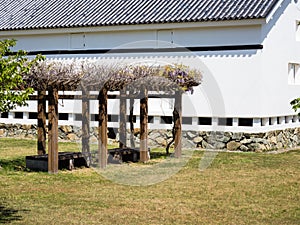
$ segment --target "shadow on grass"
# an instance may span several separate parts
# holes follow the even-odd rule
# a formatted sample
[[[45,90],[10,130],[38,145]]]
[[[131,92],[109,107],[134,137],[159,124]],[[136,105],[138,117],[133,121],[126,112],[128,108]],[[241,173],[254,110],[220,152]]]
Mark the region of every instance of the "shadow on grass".
[[[164,152],[152,151],[154,152],[150,152],[150,158],[153,159],[163,159],[168,158],[166,157],[170,155],[168,155]]]
[[[26,166],[25,157],[18,157],[20,158],[8,159],[0,159],[0,166],[5,170],[20,171],[24,171],[26,170]]]
[[[5,203],[3,202],[1,203],[0,204],[0,224],[6,224],[10,223],[14,221],[21,221],[23,216],[19,215],[19,212],[27,212],[30,210],[18,210],[5,205]]]
[[[0,171],[2,169],[6,171],[22,171],[31,172],[33,171],[27,168],[26,167],[26,162],[25,157],[17,157],[19,158],[7,159],[0,159]],[[167,155],[165,152],[159,151],[155,151],[150,153],[150,158],[153,159],[166,159],[166,158],[171,155]]]

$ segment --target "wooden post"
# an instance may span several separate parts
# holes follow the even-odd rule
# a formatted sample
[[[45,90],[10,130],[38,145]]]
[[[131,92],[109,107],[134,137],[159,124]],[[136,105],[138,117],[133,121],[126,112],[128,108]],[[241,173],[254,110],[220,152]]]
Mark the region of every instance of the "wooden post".
[[[99,113],[98,117],[99,121],[98,134],[98,151],[99,163],[99,167],[102,169],[106,168],[107,164],[107,137],[108,139],[107,130],[107,123],[108,119],[107,110],[107,91],[104,87],[99,93],[99,98],[98,96],[99,104]]]
[[[119,143],[119,147],[122,148],[126,147],[126,112],[126,100],[127,102],[126,95],[126,91],[122,90],[121,92],[120,90],[120,113],[119,130],[119,139],[120,137]]]
[[[141,94],[140,105],[140,160],[141,162],[145,162],[149,160],[148,153],[148,92],[146,88],[142,88]]]
[[[83,87],[82,94],[82,152],[85,153],[90,153],[89,139],[90,137],[90,113],[89,98],[89,94]]]
[[[175,94],[175,101],[173,114],[174,118],[174,130],[175,134],[174,143],[175,157],[180,158],[182,154],[182,113],[182,94],[180,91],[176,91]]]
[[[130,144],[131,148],[135,148],[134,133],[134,123],[133,119],[134,103],[134,99],[132,98],[130,98],[130,113],[129,117],[130,129]]]
[[[46,101],[45,99],[46,91],[38,91],[38,107],[37,112],[38,110],[37,118],[37,122],[38,128],[37,132],[38,134],[37,151],[38,155],[41,155],[46,154]]]
[[[58,92],[55,88],[54,90],[49,90],[48,93],[49,98],[48,107],[48,172],[51,173],[57,173],[58,171]]]

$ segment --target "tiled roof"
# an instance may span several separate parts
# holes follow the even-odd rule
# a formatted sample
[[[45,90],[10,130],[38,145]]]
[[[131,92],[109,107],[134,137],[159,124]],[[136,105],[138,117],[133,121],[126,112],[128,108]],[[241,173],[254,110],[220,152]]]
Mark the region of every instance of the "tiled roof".
[[[141,24],[169,23],[188,22],[214,21],[231,20],[254,19],[265,18],[279,0],[0,0],[0,30],[32,29],[59,28],[94,26],[124,25]]]

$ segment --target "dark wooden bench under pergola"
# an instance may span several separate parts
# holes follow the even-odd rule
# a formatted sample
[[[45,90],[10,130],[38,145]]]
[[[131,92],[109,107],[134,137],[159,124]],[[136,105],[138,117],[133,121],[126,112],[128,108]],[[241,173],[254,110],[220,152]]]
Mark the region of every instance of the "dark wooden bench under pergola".
[[[97,63],[85,63],[75,62],[69,63],[56,61],[58,62],[46,62],[40,63],[32,69],[30,73],[23,78],[27,84],[37,90],[38,95],[32,98],[38,100],[38,114],[37,118],[38,122],[38,155],[46,154],[46,136],[47,132],[46,123],[46,101],[48,101],[48,173],[58,173],[58,99],[81,99],[82,105],[82,152],[86,153],[90,152],[89,146],[90,130],[90,108],[89,104],[90,100],[98,100],[98,156],[99,168],[104,169],[107,165],[107,144],[108,136],[107,131],[108,115],[107,110],[108,98],[120,99],[119,142],[119,147],[123,148],[127,147],[126,143],[127,137],[126,120],[127,122],[127,100],[130,99],[130,111],[129,122],[132,126],[133,105],[134,99],[140,99],[140,161],[145,162],[149,160],[148,155],[148,99],[152,97],[161,98],[175,98],[173,116],[174,126],[173,130],[174,142],[174,153],[175,157],[181,157],[182,107],[182,93],[200,84],[201,74],[194,70],[190,70],[182,65],[168,66],[146,66],[144,65],[117,67],[101,65]],[[59,95],[59,91],[80,91],[81,95]],[[110,94],[110,91],[114,91],[114,95]],[[131,132],[134,132],[131,125]],[[120,94],[115,94],[116,90]]]

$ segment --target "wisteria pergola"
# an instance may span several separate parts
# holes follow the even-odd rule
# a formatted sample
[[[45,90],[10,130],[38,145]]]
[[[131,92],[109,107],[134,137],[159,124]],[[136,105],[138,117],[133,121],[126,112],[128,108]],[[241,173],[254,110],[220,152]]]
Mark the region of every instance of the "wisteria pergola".
[[[38,92],[37,100],[38,102],[38,144],[37,148],[39,155],[46,153],[46,101],[48,101],[48,173],[58,173],[58,99],[81,99],[82,103],[82,152],[89,153],[90,124],[89,117],[90,111],[89,100],[98,100],[98,160],[100,169],[107,167],[107,138],[108,140],[107,127],[108,117],[107,108],[108,98],[120,99],[119,142],[119,147],[122,148],[126,147],[126,141],[127,99],[130,99],[130,112],[129,121],[131,125],[130,129],[133,135],[133,109],[134,99],[140,99],[140,161],[145,162],[148,160],[148,98],[154,97],[159,98],[175,98],[173,114],[173,119],[174,123],[173,132],[175,154],[176,158],[181,156],[182,108],[182,94],[186,91],[192,91],[193,86],[197,86],[201,83],[202,76],[200,72],[196,70],[192,70],[185,66],[181,65],[166,65],[162,66],[154,65],[127,65],[123,66],[109,65],[104,65],[97,62],[61,61],[45,61],[38,64],[31,69],[30,73],[24,76],[24,82]],[[58,91],[80,91],[81,95],[59,95]],[[116,91],[120,94],[109,95],[109,91]],[[97,95],[90,93],[94,93],[97,91]]]

